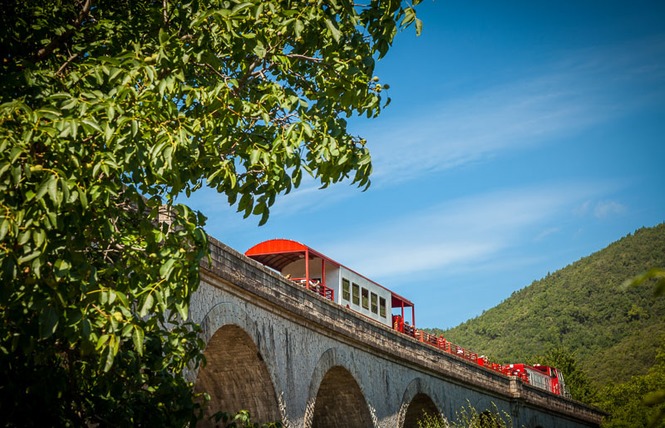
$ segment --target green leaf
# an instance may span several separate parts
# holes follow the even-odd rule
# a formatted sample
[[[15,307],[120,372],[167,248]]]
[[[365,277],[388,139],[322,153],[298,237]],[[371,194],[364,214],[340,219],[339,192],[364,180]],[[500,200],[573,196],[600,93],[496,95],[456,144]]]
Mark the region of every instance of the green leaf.
[[[154,304],[154,298],[152,292],[151,292],[146,295],[146,296],[140,309],[139,314],[142,318],[143,317],[147,316],[151,309],[153,308]]]
[[[165,29],[164,28],[160,28],[158,34],[158,38],[161,45],[163,45],[168,41],[169,37],[169,36]]]
[[[301,34],[304,29],[304,24],[300,19],[296,19],[294,25],[294,30],[296,38],[301,37]]]
[[[9,229],[9,222],[6,218],[2,218],[2,221],[0,221],[0,241],[4,240],[5,236],[6,236]]]
[[[260,2],[257,7],[254,16],[255,20],[259,20],[259,19],[263,12],[264,8],[264,3],[262,2]]]
[[[58,313],[54,307],[50,306],[42,310],[39,319],[39,336],[41,339],[45,339],[53,335],[57,328],[59,321],[59,317]]]
[[[105,350],[106,356],[103,371],[108,372],[111,368],[114,362],[114,358],[117,353],[120,341],[116,337],[114,334],[109,335],[108,345]]]
[[[261,41],[257,41],[255,46],[253,50],[254,54],[255,54],[260,58],[264,58],[266,55],[267,51],[265,47]]]
[[[87,318],[83,318],[81,322],[81,331],[84,339],[89,339],[92,331],[92,328],[90,322]]]
[[[89,132],[93,130],[99,133],[103,133],[102,129],[99,124],[95,121],[88,118],[84,118],[81,122],[83,123],[85,129]]]
[[[47,182],[46,187],[47,192],[49,195],[49,197],[57,207],[59,205],[59,201],[57,193],[57,176],[53,175],[50,175]]]
[[[86,209],[88,205],[88,201],[86,192],[84,191],[80,191],[79,193],[79,197],[82,209],[84,210]]]
[[[28,262],[40,256],[43,253],[40,251],[33,251],[17,259],[17,263],[20,265]],[[23,232],[22,236],[27,236],[29,240],[30,235],[32,234],[25,232]],[[25,242],[21,243],[21,240],[19,240],[19,245],[23,245]]]
[[[165,279],[168,279],[170,275],[173,270],[174,263],[176,262],[176,259],[170,258],[165,261],[162,265],[159,272],[160,276]]]
[[[119,300],[123,307],[127,308],[129,307],[129,303],[126,294],[121,292],[118,290],[114,290],[114,296]]]
[[[402,21],[402,26],[407,26],[411,23],[416,19],[416,14],[414,9],[410,7],[408,7],[404,9],[404,15]]]
[[[67,261],[62,259],[58,259],[54,264],[54,272],[56,276],[61,278],[66,276],[69,272],[71,268],[71,264]]]
[[[32,238],[36,248],[42,247],[46,239],[46,234],[44,230],[42,229],[36,229],[32,231]],[[1,240],[2,232],[2,226],[0,223],[0,238]]]
[[[250,164],[252,165],[257,165],[261,156],[261,152],[260,150],[255,148],[251,151],[250,160]]]
[[[245,10],[253,6],[253,3],[251,2],[244,2],[246,3],[239,4],[235,6],[232,10],[235,13],[233,14],[238,14],[244,10]]]
[[[98,340],[96,345],[96,349],[99,350],[103,348],[101,347],[104,347],[110,338],[110,336],[109,334],[105,334],[101,336],[100,336]]]
[[[41,183],[37,189],[36,193],[34,197],[34,198],[38,200],[42,198],[47,192],[50,179],[51,176],[47,176]]]
[[[332,22],[329,18],[325,18],[325,24],[334,40],[339,43],[341,37],[341,33],[336,24]]]
[[[188,319],[189,305],[185,302],[177,302],[175,306],[176,306],[176,309],[182,320],[186,320]]]
[[[132,335],[132,339],[134,346],[135,349],[139,355],[143,355],[144,333],[143,329],[139,326],[135,324]]]

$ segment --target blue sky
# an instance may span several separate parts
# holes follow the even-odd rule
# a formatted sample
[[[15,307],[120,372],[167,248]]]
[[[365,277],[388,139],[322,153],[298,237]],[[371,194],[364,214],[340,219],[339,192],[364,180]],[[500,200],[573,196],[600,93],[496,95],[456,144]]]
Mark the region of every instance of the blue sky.
[[[196,193],[188,203],[208,216],[207,233],[241,252],[266,239],[287,238],[300,241],[412,300],[416,307],[416,322],[419,327],[452,327],[491,308],[530,283],[600,249],[643,226],[653,226],[665,221],[665,1],[591,1],[569,2],[521,1],[424,1],[417,11],[424,24],[423,34],[416,38],[412,29],[399,35],[387,57],[378,63],[376,74],[390,86],[391,105],[375,120],[353,120],[353,133],[367,138],[374,162],[372,185],[365,193],[345,183],[320,191],[315,183],[304,181],[302,187],[278,200],[266,226],[257,226],[258,218],[245,219],[228,206],[225,198],[207,189]]]

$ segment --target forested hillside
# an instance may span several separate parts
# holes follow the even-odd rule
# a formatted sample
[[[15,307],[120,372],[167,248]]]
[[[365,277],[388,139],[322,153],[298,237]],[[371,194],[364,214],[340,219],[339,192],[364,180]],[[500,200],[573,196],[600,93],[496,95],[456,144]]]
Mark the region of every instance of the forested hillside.
[[[526,361],[556,348],[569,350],[596,387],[609,383],[617,384],[629,380],[631,376],[645,374],[655,363],[656,352],[665,332],[665,297],[654,298],[654,285],[647,283],[637,287],[626,287],[625,281],[653,267],[665,267],[665,223],[652,228],[642,228],[601,250],[541,279],[518,291],[499,305],[480,316],[442,333],[448,339],[465,347],[487,355],[497,362]]]

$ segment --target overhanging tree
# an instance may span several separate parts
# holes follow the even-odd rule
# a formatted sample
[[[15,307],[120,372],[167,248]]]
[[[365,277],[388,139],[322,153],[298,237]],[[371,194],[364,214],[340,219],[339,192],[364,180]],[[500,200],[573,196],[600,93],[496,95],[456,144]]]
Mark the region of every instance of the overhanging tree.
[[[360,187],[368,186],[372,163],[363,139],[348,133],[346,119],[357,114],[374,118],[382,108],[381,85],[374,76],[375,61],[386,54],[398,30],[412,23],[421,31],[412,5],[396,0],[371,0],[365,5],[342,0],[242,1],[49,0],[25,2],[5,1],[0,12],[0,258],[2,273],[0,296],[0,416],[8,424],[35,425],[46,414],[50,425],[101,425],[156,424],[180,426],[195,420],[198,403],[181,375],[183,368],[200,363],[202,343],[197,339],[197,327],[186,321],[189,297],[198,285],[198,267],[207,250],[203,216],[173,201],[205,185],[224,193],[243,215],[258,215],[264,223],[276,197],[298,186],[304,173],[311,174],[325,186],[347,178]]]

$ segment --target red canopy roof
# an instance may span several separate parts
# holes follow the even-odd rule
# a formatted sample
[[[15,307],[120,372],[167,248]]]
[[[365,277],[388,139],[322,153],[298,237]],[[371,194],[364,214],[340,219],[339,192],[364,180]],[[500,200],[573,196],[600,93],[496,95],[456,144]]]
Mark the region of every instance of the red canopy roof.
[[[247,250],[246,255],[275,270],[280,271],[289,264],[302,258],[307,253],[311,259],[315,256],[335,264],[339,266],[339,264],[310,248],[298,242],[285,239],[272,239],[260,243]]]
[[[310,259],[317,257],[337,266],[341,266],[361,276],[374,284],[391,292],[392,296],[392,307],[412,307],[415,305],[410,301],[397,294],[364,276],[333,260],[319,252],[301,243],[292,240],[284,239],[272,239],[260,243],[252,247],[246,251],[245,255],[271,268],[281,272],[283,268],[289,264],[302,258],[307,254]]]

